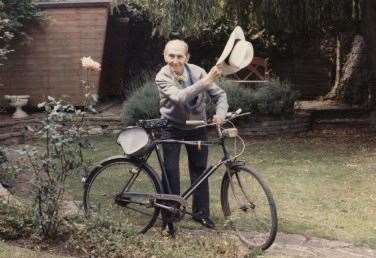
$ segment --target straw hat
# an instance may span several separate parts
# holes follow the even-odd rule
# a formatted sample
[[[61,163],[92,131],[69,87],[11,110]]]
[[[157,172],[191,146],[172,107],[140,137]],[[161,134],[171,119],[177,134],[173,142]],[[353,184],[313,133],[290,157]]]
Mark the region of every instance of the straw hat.
[[[244,68],[250,64],[252,60],[254,55],[254,51],[253,47],[251,43],[245,40],[244,32],[238,25],[231,34],[228,40],[222,53],[217,62],[217,64],[223,64],[223,74],[227,75],[235,73]]]

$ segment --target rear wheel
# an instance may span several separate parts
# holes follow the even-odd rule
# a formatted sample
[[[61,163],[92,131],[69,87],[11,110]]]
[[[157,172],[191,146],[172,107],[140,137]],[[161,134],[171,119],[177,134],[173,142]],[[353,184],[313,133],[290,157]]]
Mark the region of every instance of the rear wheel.
[[[137,232],[144,233],[153,226],[159,214],[159,209],[151,205],[149,198],[141,196],[133,197],[125,197],[121,194],[128,192],[133,192],[150,194],[161,193],[161,185],[156,174],[151,168],[144,164],[140,164],[127,158],[118,158],[107,162],[102,166],[94,169],[86,180],[84,192],[84,208],[87,215],[94,216],[103,216],[110,221],[121,224],[125,223]]]
[[[250,247],[265,250],[274,242],[277,232],[277,215],[276,206],[270,189],[266,183],[254,169],[249,169],[245,167],[236,167],[231,169],[230,173],[225,175],[222,182],[221,195],[221,199],[222,209],[226,219],[226,226],[236,231],[241,241]]]

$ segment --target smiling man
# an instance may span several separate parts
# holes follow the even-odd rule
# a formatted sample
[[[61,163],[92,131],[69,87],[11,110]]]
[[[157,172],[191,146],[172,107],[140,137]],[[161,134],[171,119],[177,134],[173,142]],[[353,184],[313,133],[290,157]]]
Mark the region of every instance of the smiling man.
[[[172,40],[166,44],[164,52],[164,59],[166,64],[158,73],[155,80],[158,87],[160,98],[160,111],[162,118],[168,119],[168,126],[162,134],[163,138],[193,141],[207,139],[207,132],[206,128],[194,128],[186,124],[186,120],[207,120],[205,100],[207,95],[216,102],[216,113],[213,118],[213,122],[222,123],[225,118],[228,108],[226,93],[213,82],[222,75],[222,65],[213,66],[208,74],[201,67],[188,63],[189,59],[188,45],[183,40]],[[164,144],[163,147],[165,169],[171,188],[172,194],[180,194],[180,174],[179,170],[180,144]],[[208,181],[206,180],[194,191],[192,210],[193,208],[194,219],[203,225],[210,228],[214,228],[214,223],[210,220],[209,203],[209,192]],[[207,165],[208,150],[207,146],[199,146],[186,145],[189,164],[189,170],[191,182],[195,181],[205,169]],[[163,179],[163,185],[166,190],[166,183]]]

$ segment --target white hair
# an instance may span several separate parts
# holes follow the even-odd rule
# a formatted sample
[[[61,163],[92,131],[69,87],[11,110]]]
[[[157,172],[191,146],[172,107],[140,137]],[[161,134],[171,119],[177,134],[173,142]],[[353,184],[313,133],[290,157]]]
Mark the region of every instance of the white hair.
[[[164,54],[166,54],[167,49],[171,46],[177,44],[175,45],[179,45],[182,46],[185,50],[186,54],[190,53],[189,52],[188,45],[185,41],[177,39],[173,39],[175,40],[171,40],[166,43],[164,50]]]

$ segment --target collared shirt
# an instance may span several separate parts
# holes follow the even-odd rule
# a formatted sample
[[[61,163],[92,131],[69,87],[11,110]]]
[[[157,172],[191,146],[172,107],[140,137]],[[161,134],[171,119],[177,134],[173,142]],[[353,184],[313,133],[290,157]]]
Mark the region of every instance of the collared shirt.
[[[184,88],[190,85],[190,81],[189,77],[188,72],[185,66],[184,67],[183,73],[182,75],[178,75],[174,74],[176,78],[180,85],[182,85]],[[181,78],[184,78],[182,81]]]
[[[167,65],[161,68],[156,77],[156,83],[158,87],[160,98],[160,112],[163,118],[165,118],[177,124],[182,128],[186,127],[186,120],[206,120],[206,111],[204,98],[198,96],[202,96],[206,93],[212,98],[216,100],[216,115],[224,118],[227,112],[228,108],[226,93],[214,83],[209,86],[203,85],[201,80],[206,74],[205,70],[198,66],[191,64],[186,64],[190,71],[184,70],[183,75],[187,75],[184,79],[184,85],[178,83],[176,76]],[[189,73],[192,76],[188,76]]]

